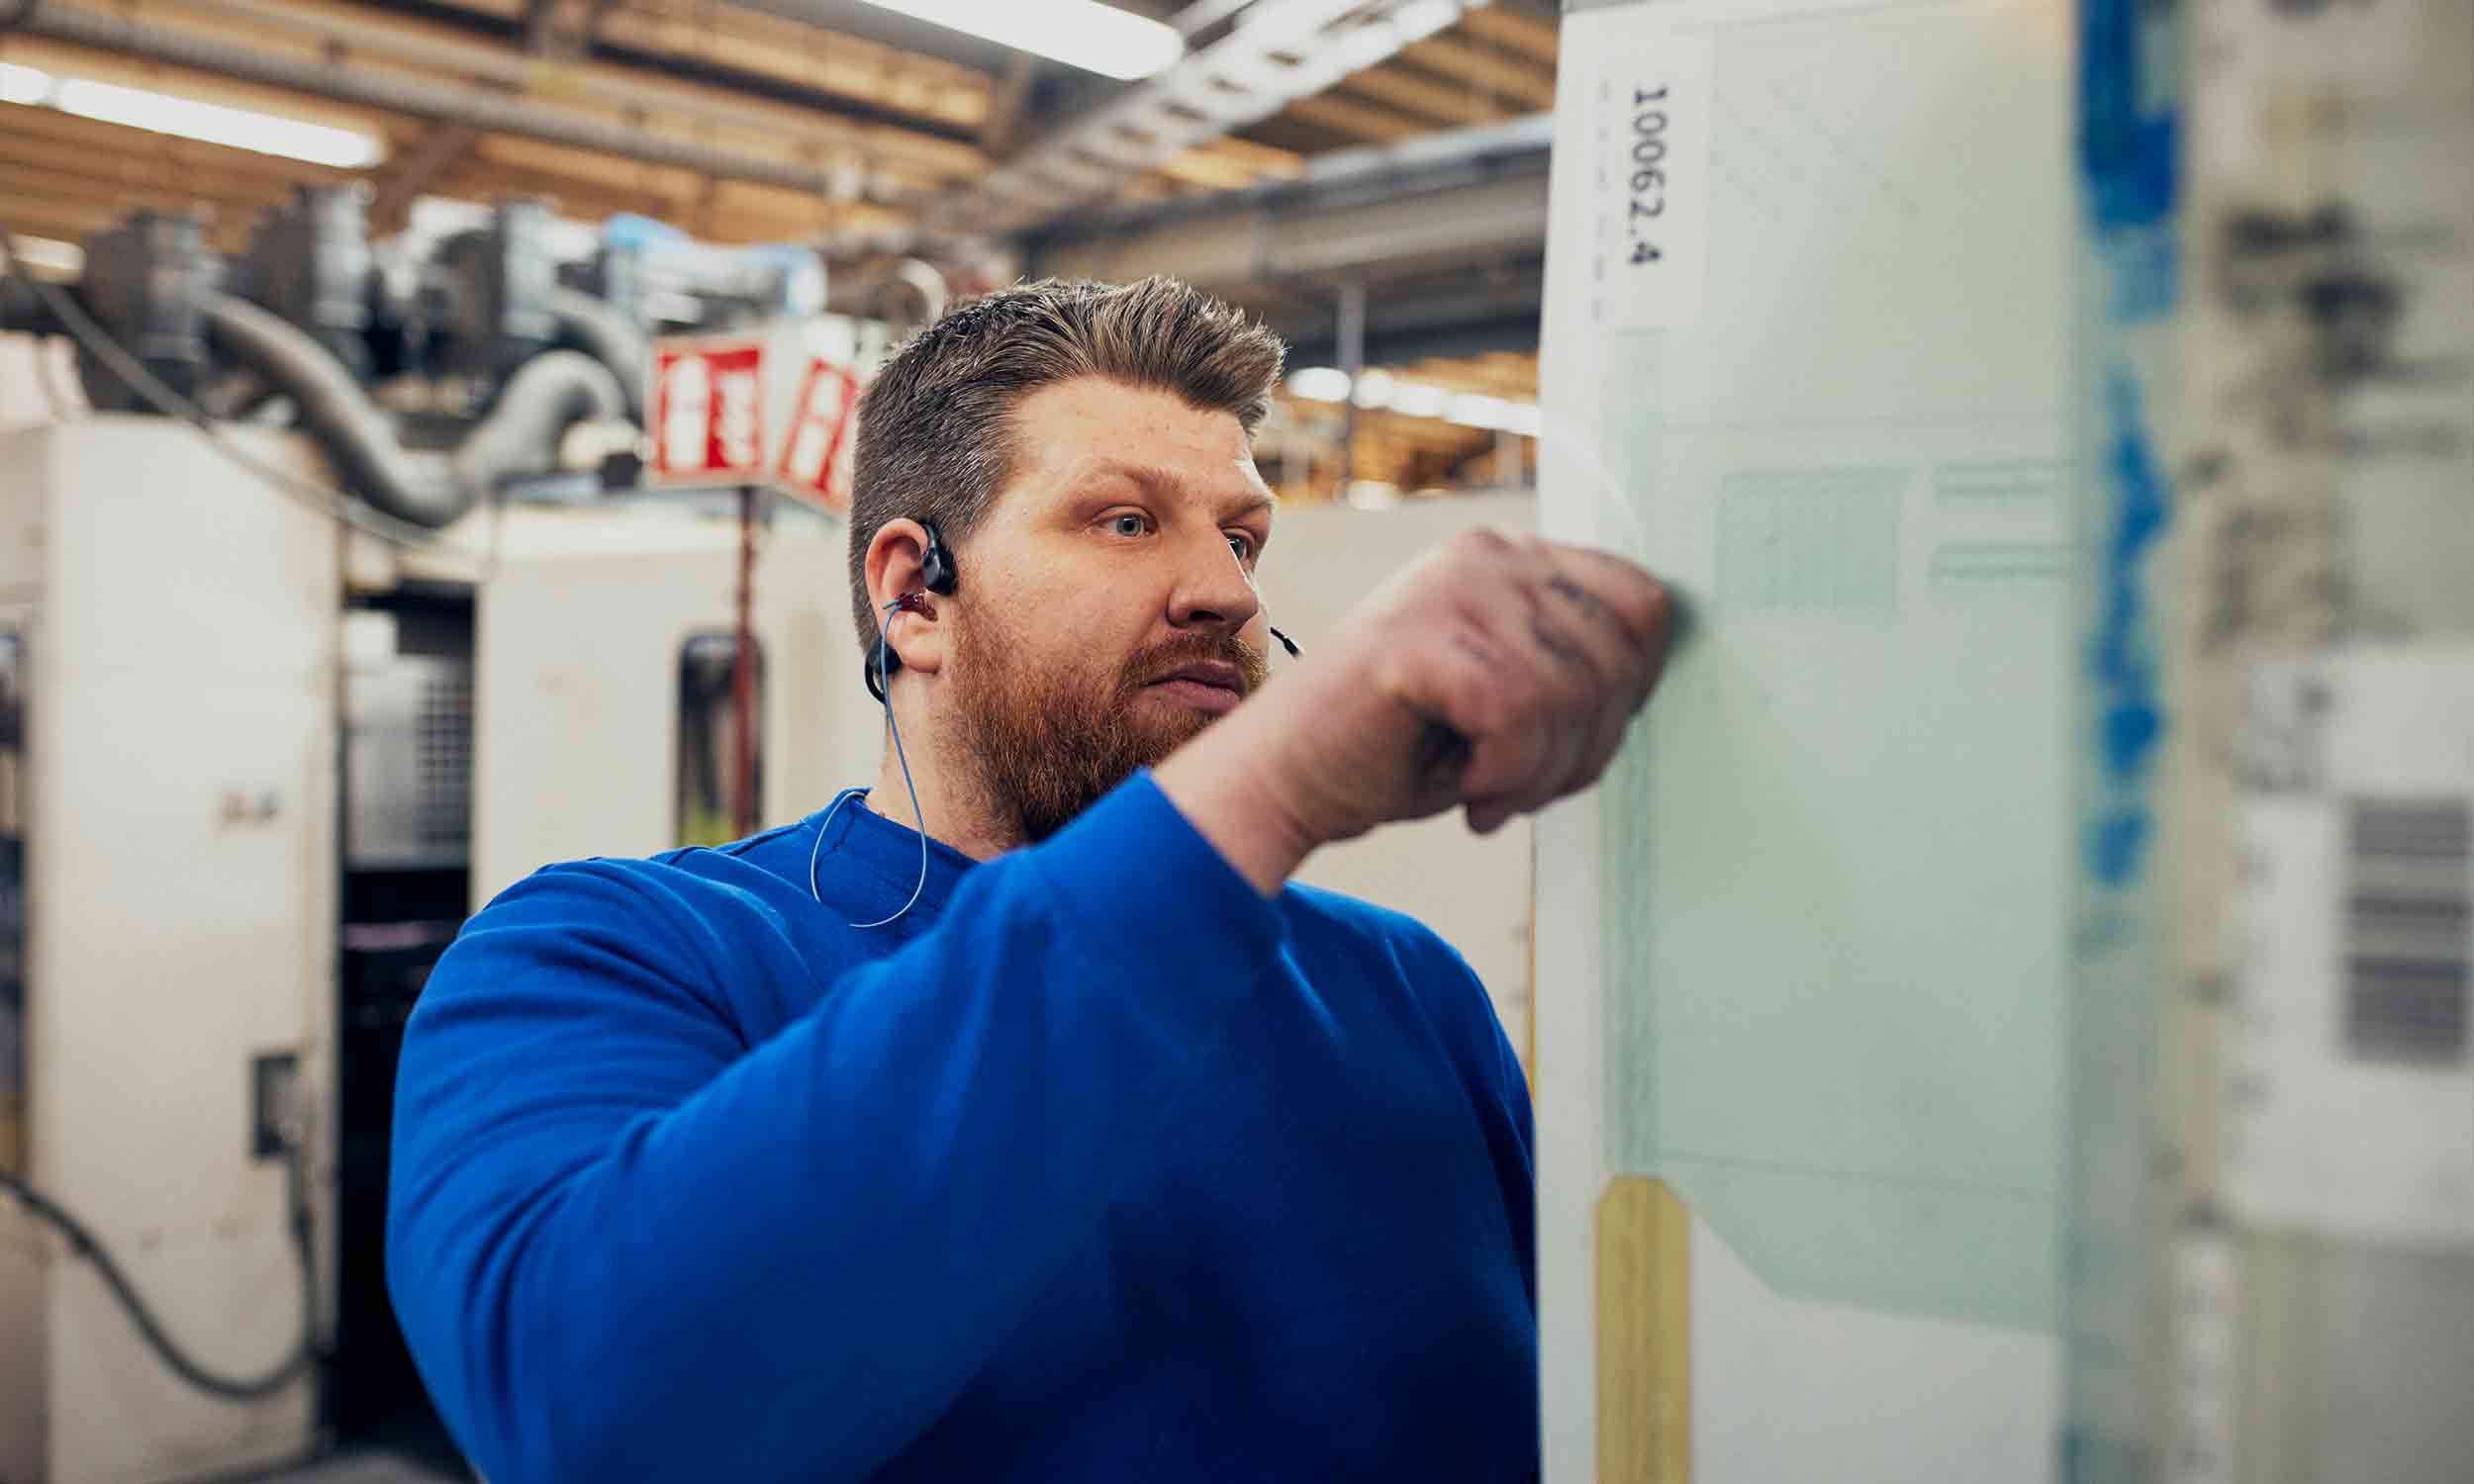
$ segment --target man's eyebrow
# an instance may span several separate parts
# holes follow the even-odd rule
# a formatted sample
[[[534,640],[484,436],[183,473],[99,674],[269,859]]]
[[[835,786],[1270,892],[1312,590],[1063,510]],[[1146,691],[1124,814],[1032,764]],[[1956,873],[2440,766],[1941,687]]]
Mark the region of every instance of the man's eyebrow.
[[[1153,493],[1183,496],[1190,490],[1189,483],[1175,472],[1163,467],[1104,457],[1076,470],[1076,483],[1112,478],[1134,483]],[[1219,518],[1228,520],[1276,510],[1279,504],[1277,497],[1256,488],[1225,509]]]

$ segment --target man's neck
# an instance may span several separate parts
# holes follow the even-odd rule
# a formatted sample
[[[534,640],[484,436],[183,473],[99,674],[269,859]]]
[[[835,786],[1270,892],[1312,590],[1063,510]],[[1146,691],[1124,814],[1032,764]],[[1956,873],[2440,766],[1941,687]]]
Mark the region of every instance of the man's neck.
[[[923,817],[925,835],[975,860],[990,860],[1021,844],[1018,826],[999,825],[979,787],[956,778],[932,741],[923,740],[926,729],[904,717],[904,739],[912,784],[916,787],[920,818],[914,818],[903,769],[889,738],[877,778],[866,798],[870,811],[907,827],[917,827]]]

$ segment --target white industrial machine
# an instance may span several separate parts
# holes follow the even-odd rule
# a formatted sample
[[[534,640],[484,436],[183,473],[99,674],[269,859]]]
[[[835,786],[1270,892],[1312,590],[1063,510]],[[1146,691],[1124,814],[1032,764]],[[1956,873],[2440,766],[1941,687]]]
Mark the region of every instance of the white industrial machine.
[[[0,440],[0,643],[14,658],[17,747],[8,818],[23,846],[11,897],[23,905],[21,1063],[4,1081],[20,1146],[9,1165],[83,1226],[177,1344],[215,1371],[238,1377],[280,1368],[332,1316],[305,1312],[305,1293],[333,1293],[333,1128],[339,551],[334,525],[202,448],[196,431],[162,419],[112,418],[21,431]],[[182,1383],[130,1323],[94,1262],[7,1198],[0,1201],[0,1476],[15,1481],[157,1480],[227,1471],[305,1452],[319,1425],[314,1366],[250,1401],[223,1400]],[[294,1239],[294,1200],[307,1203],[309,1251]],[[266,437],[258,451],[281,459],[289,439]]]

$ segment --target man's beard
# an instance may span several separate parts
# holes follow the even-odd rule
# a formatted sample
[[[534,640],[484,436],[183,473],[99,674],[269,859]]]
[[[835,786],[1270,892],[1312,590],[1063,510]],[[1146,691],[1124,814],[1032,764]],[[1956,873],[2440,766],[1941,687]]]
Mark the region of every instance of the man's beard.
[[[975,780],[997,827],[1015,826],[1025,844],[1045,840],[1136,772],[1159,763],[1215,719],[1211,712],[1143,698],[1145,686],[1189,665],[1219,660],[1239,667],[1250,696],[1269,674],[1264,656],[1232,634],[1187,634],[1136,653],[1111,677],[1094,677],[1085,672],[1045,673],[1024,658],[1035,651],[993,614],[956,615],[956,726],[947,758]]]

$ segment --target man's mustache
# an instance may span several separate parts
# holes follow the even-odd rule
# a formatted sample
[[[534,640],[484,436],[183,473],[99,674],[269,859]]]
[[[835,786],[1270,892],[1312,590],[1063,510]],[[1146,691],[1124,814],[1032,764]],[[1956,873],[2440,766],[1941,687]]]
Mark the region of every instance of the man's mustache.
[[[1122,669],[1120,691],[1128,696],[1192,664],[1221,663],[1235,667],[1242,676],[1242,695],[1251,696],[1268,678],[1268,662],[1265,654],[1234,634],[1194,634],[1183,635],[1136,653]]]

